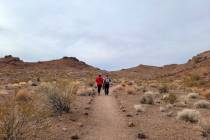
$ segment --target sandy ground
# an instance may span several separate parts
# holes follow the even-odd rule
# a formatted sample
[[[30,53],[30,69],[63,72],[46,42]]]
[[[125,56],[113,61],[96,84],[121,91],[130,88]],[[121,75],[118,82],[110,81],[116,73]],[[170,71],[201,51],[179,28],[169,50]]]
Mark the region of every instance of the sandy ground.
[[[112,96],[99,96],[95,98],[95,102],[93,106],[93,110],[91,118],[92,123],[93,126],[91,130],[90,128],[89,134],[83,139],[88,140],[134,140],[134,138],[128,131],[127,124],[125,118],[120,114],[118,106],[116,101],[114,97]]]

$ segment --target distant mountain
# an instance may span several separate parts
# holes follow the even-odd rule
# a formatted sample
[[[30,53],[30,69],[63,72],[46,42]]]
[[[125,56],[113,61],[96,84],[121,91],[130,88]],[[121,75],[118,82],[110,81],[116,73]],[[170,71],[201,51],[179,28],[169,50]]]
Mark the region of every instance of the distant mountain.
[[[142,79],[146,79],[165,78],[169,77],[174,78],[181,78],[190,74],[197,74],[202,77],[210,77],[210,51],[205,51],[207,52],[204,52],[195,56],[186,63],[184,64],[176,64],[166,65],[162,67],[151,66],[143,65],[139,65],[139,66],[114,72],[113,73],[121,77],[126,77],[135,79],[137,78]]]

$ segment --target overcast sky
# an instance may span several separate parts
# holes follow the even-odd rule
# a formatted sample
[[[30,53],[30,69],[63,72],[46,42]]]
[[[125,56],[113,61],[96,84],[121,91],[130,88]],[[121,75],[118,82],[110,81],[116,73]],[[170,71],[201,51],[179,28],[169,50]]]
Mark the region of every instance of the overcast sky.
[[[203,51],[210,50],[210,0],[0,0],[0,55],[1,57],[7,54],[11,54],[17,56],[26,61],[33,61],[55,59],[65,56],[73,56],[89,64],[103,69],[114,70],[131,67],[141,64],[154,65],[158,66],[173,63],[184,63],[191,57]]]

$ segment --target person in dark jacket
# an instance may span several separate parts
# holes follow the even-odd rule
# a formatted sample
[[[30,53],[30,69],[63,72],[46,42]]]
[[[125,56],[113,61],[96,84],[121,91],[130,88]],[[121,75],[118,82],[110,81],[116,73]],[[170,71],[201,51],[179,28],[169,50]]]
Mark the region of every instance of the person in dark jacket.
[[[105,91],[105,95],[108,96],[109,94],[109,90],[111,82],[111,80],[107,74],[106,77],[103,82],[103,86]]]
[[[98,90],[98,95],[100,95],[101,89],[102,88],[104,79],[103,78],[101,75],[98,75],[96,79],[96,83]]]

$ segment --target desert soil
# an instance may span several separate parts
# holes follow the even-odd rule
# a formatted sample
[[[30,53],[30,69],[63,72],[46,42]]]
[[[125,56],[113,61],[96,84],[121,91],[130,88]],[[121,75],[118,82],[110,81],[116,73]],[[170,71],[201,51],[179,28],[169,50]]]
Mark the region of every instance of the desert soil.
[[[128,130],[127,124],[125,119],[120,112],[118,105],[115,98],[112,96],[99,96],[95,98],[95,101],[93,105],[93,109],[92,116],[90,116],[93,127],[90,130],[88,135],[83,139],[88,140],[134,140],[134,138],[129,132],[129,128]]]

